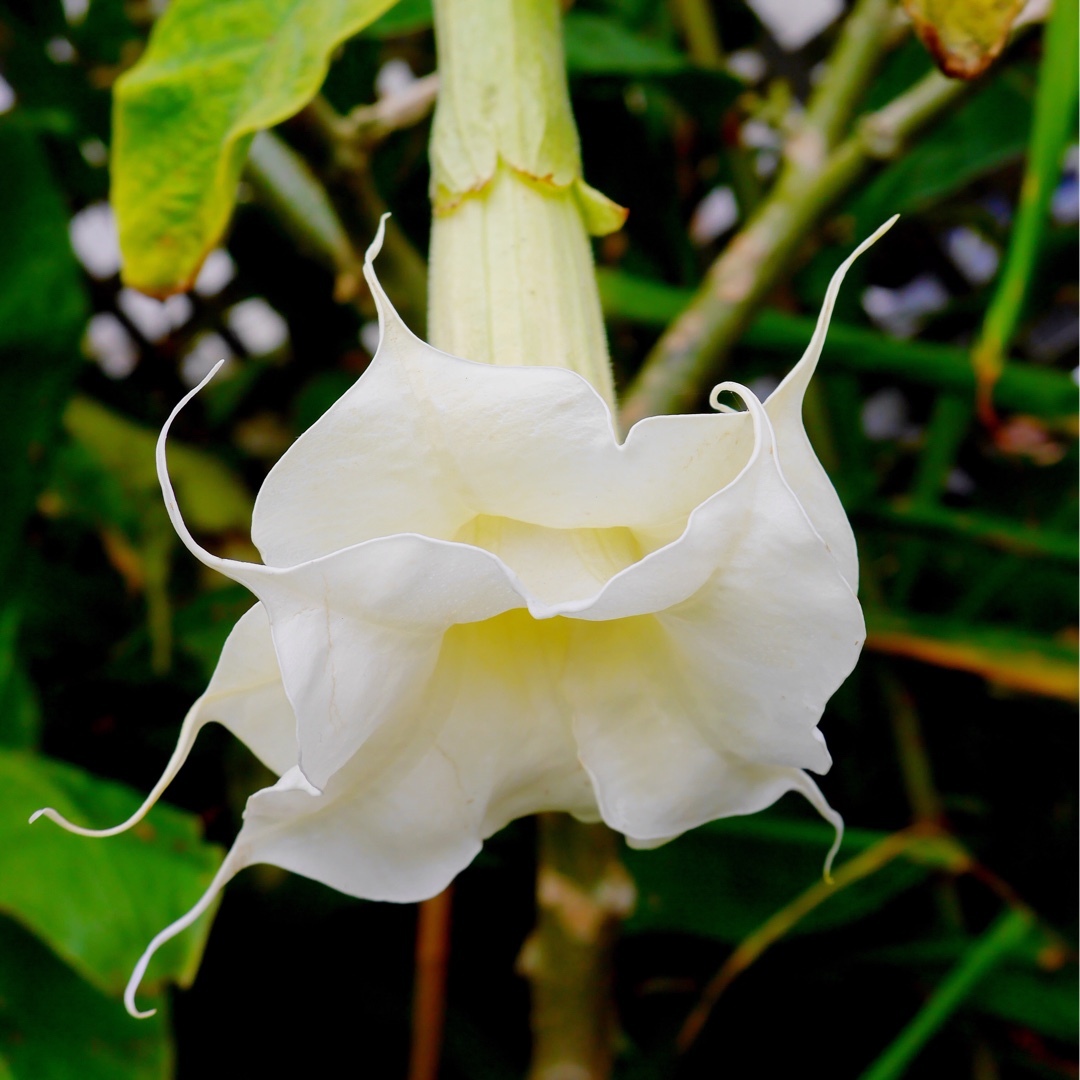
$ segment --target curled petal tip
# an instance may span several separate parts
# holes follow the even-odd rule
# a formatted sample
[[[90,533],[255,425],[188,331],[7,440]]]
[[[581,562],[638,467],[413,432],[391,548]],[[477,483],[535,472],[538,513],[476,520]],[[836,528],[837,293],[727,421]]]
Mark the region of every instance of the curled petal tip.
[[[129,980],[124,993],[124,1004],[129,1015],[136,1019],[147,1019],[156,1013],[157,1009],[140,1010],[137,1006],[135,999],[136,993],[152,957],[160,944],[172,937],[179,930],[174,930],[174,925],[156,936],[140,958]]]
[[[47,818],[68,833],[74,833],[78,836],[109,836],[119,831],[118,829],[110,828],[85,828],[67,820],[64,815],[51,807],[43,807],[30,814],[29,824],[33,824],[40,818]],[[120,829],[126,828],[126,821]]]
[[[854,253],[844,265],[845,268],[857,257],[871,246],[894,226],[901,216],[900,214],[894,214],[881,225],[869,236],[860,243]]]
[[[206,891],[196,904],[185,914],[160,932],[152,939],[137,963],[130,977],[124,993],[125,1008],[132,1017],[142,1019],[152,1016],[157,1010],[140,1011],[135,1004],[135,995],[154,955],[161,946],[185,930],[207,911],[225,885],[245,863],[235,847],[222,863]]]
[[[139,1020],[151,1018],[156,1015],[157,1009],[153,1008],[145,1010],[139,1010],[135,1005],[133,1001],[129,1002],[125,1000],[125,1004],[126,1010],[130,1016]]]
[[[720,395],[726,392],[732,392],[741,398],[744,402],[748,389],[741,384],[730,381],[726,381],[716,384],[711,390],[708,401],[710,408],[718,412],[733,413],[739,411],[719,401]]]
[[[833,822],[835,830],[835,838],[826,858],[823,870],[823,880],[830,886],[835,884],[832,872],[833,864],[842,844],[844,828],[842,819],[837,816],[837,820]]]
[[[29,823],[33,824],[38,818],[44,816],[69,833],[85,837],[96,838],[103,838],[117,835],[126,831],[141,820],[156,800],[156,797],[146,802],[136,813],[120,824],[109,828],[99,829],[88,828],[74,824],[56,810],[50,807],[40,809],[29,817]]]
[[[365,254],[364,264],[366,268],[370,267],[373,261],[377,256],[381,250],[384,240],[385,235],[386,223],[391,215],[388,211],[381,215],[376,233]]]

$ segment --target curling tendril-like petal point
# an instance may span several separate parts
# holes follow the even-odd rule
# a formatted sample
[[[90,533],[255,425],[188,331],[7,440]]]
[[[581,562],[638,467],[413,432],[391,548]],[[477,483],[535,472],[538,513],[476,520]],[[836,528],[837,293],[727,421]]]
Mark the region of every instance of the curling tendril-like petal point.
[[[185,930],[209,909],[226,883],[245,865],[235,847],[221,865],[203,896],[188,912],[157,934],[151,941],[135,966],[124,992],[124,1002],[126,1010],[134,1019],[147,1019],[156,1013],[156,1009],[139,1010],[134,997],[154,955],[161,946]]]
[[[70,833],[91,838],[106,838],[121,834],[139,823],[153,807],[180,770],[187,758],[196,737],[205,721],[199,714],[201,699],[190,711],[183,725],[178,742],[162,775],[138,809],[122,823],[109,828],[93,829],[74,824],[58,811],[51,807],[45,807],[34,812],[29,819],[30,825],[43,816]]]

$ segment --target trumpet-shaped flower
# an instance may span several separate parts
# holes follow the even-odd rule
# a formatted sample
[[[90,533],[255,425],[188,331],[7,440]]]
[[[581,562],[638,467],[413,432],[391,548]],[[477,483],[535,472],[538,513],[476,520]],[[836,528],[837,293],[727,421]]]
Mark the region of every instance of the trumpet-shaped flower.
[[[757,811],[794,789],[841,827],[806,770],[825,773],[831,760],[817,725],[826,703],[856,662],[864,638],[853,536],[836,494],[811,449],[801,421],[803,395],[819,356],[845,264],[836,272],[806,354],[763,405],[745,386],[721,384],[741,398],[746,411],[649,418],[619,441],[608,405],[583,378],[563,368],[481,365],[440,352],[410,334],[383,293],[371,266],[382,232],[364,264],[380,316],[381,346],[364,376],[282,457],[259,491],[251,527],[262,565],[219,558],[201,548],[185,526],[167,474],[166,437],[178,404],[158,442],[158,471],[169,514],[184,544],[200,561],[248,587],[259,600],[233,628],[208,689],[186,718],[174,756],[143,808],[125,824],[97,832],[63,824],[87,835],[108,835],[130,826],[146,812],[182,764],[201,725],[222,722],[281,778],[248,800],[242,830],[203,901],[151,943],[128,987],[128,1008],[152,950],[197,918],[232,874],[256,862],[273,863],[359,897],[412,902],[436,894],[475,857],[484,839],[518,816],[555,809],[605,822],[637,846],[654,846],[711,819]]]

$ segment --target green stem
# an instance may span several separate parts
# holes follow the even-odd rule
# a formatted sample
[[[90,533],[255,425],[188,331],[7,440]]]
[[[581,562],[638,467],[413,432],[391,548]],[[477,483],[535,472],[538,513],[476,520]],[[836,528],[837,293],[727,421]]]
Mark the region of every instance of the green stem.
[[[353,125],[337,114],[325,99],[317,97],[298,115],[303,128],[320,143],[328,159],[319,174],[350,235],[373,237],[387,208],[371,172],[369,147],[354,136]],[[380,262],[380,277],[403,317],[415,333],[425,332],[427,311],[427,269],[424,261],[392,217],[387,223]],[[309,239],[318,234],[314,228],[308,230]]]
[[[829,333],[829,362],[847,370],[902,377],[907,381],[939,388],[963,397],[974,406],[975,376],[967,353],[963,348],[932,342],[894,340],[874,331],[834,322]],[[1046,417],[1069,416],[1076,408],[1076,385],[1067,373],[1039,368],[1026,364],[1006,363],[996,389],[996,398],[1018,410]],[[812,333],[814,320],[768,310],[757,317],[742,339],[742,344],[752,349],[801,350]]]
[[[924,826],[914,826],[885,837],[837,867],[830,881],[818,881],[772,915],[739,943],[707,985],[676,1037],[676,1048],[679,1053],[686,1053],[702,1031],[719,999],[737,977],[758,960],[765,951],[789,934],[800,921],[840,891],[877,873],[900,857],[922,853],[922,860],[953,873],[965,872],[971,865],[971,857],[957,841],[935,829]]]
[[[927,750],[920,720],[913,701],[907,689],[887,666],[879,663],[877,667],[880,682],[892,723],[894,738],[896,742],[904,787],[912,813],[914,823],[944,826],[944,803],[934,783],[932,766]]]
[[[895,12],[894,0],[860,0],[845,20],[836,46],[827,62],[825,73],[808,102],[803,129],[815,132],[822,141],[822,150],[832,147],[846,128],[876,70],[890,38],[894,36],[893,16]]]
[[[723,49],[708,0],[672,0],[676,17],[681,27],[689,55],[694,62],[706,67],[717,68],[722,66],[724,59]]]
[[[362,257],[356,250],[326,191],[305,160],[277,135],[268,130],[257,134],[250,148],[245,174],[258,199],[297,243],[299,247],[324,263],[335,274],[335,297],[340,300],[354,298],[362,283]]]
[[[919,459],[911,489],[910,504],[915,513],[934,512],[972,420],[972,405],[964,396],[943,393],[938,395],[926,431],[924,447]],[[893,602],[900,606],[905,606],[929,551],[929,545],[923,539],[909,539],[898,548],[900,569],[893,584]]]
[[[1021,942],[1031,928],[1032,918],[1027,911],[1009,910],[998,919],[985,934],[978,939],[907,1026],[876,1061],[862,1075],[859,1080],[894,1080],[905,1075],[908,1068],[925,1045],[941,1028],[973,990],[981,978],[1007,955],[1009,951]]]
[[[1017,216],[996,288],[979,337],[972,351],[972,363],[979,380],[979,410],[982,420],[992,424],[995,419],[990,397],[1019,322],[1046,226],[1050,202],[1060,174],[1063,155],[1068,142],[1074,138],[1074,113],[1077,96],[1078,59],[1077,55],[1078,7],[1076,0],[1056,0],[1044,36],[1044,53],[1035,100],[1033,126]]]
[[[1051,559],[1074,568],[1080,555],[1076,536],[1066,532],[1064,528],[1032,528],[1030,524],[1019,524],[1013,519],[974,512],[959,511],[939,506],[919,506],[902,499],[892,503],[872,503],[856,513],[874,522],[940,537],[962,538],[1016,556]]]
[[[719,376],[729,351],[753,317],[765,297],[791,269],[807,233],[833,202],[849,189],[873,160],[894,155],[905,141],[964,92],[967,86],[933,72],[883,109],[864,118],[853,135],[843,142],[816,168],[788,168],[778,184],[712,267],[687,308],[655,345],[624,399],[622,413],[625,427],[651,414],[687,411],[696,405],[705,386]]]
[[[618,837],[604,825],[586,825],[566,815],[546,814],[539,818],[539,848],[537,890],[538,921],[519,958],[519,969],[531,982],[534,1047],[528,1080],[603,1080],[610,1075],[614,1054],[615,1023],[611,994],[611,957],[619,923],[633,906],[634,887],[619,859]]]
[[[830,366],[848,371],[900,377],[908,382],[955,392],[974,402],[976,380],[967,349],[935,342],[893,339],[869,329],[832,320],[828,343]],[[608,317],[662,329],[693,299],[693,291],[602,267],[598,272],[604,309]],[[1067,372],[1006,361],[995,389],[995,398],[1015,410],[1049,418],[1071,417],[1076,407],[1076,385]],[[740,340],[740,346],[756,352],[800,353],[812,334],[816,320],[766,308],[755,317]]]

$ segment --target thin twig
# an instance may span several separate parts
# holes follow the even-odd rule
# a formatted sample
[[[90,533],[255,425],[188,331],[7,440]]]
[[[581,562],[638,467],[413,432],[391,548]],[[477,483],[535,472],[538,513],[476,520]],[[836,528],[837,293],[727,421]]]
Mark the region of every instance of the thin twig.
[[[727,354],[771,290],[792,268],[808,232],[831,204],[847,191],[873,161],[894,156],[911,136],[965,92],[968,85],[948,79],[934,71],[884,108],[863,118],[855,132],[827,156],[820,167],[789,166],[774,189],[712,267],[689,305],[659,340],[625,396],[622,411],[624,425],[628,427],[645,416],[690,410],[697,404],[703,387],[720,375]]]
[[[419,905],[416,937],[412,1029],[408,1080],[437,1080],[442,1048],[446,1006],[446,987],[449,958],[452,903],[452,885],[436,896]]]
[[[897,24],[894,19],[897,9],[893,0],[859,0],[844,22],[836,45],[827,61],[824,75],[811,95],[801,129],[811,131],[820,139],[823,150],[831,149],[847,128],[889,44],[903,32],[904,23]]]
[[[321,145],[328,157],[324,167],[317,170],[351,234],[373,236],[387,207],[376,185],[370,162],[370,148],[352,136],[350,123],[338,114],[324,98],[316,97],[298,116],[299,122]],[[424,261],[392,217],[386,224],[379,276],[394,298],[396,306],[415,333],[424,334],[427,313],[427,269]]]
[[[897,1080],[908,1073],[908,1067],[932,1036],[944,1025],[982,977],[994,966],[1005,958],[1032,930],[1032,918],[1028,911],[1009,909],[976,941],[942,982],[912,1020],[874,1063],[861,1075],[860,1080]]]
[[[370,105],[358,106],[340,121],[340,134],[342,138],[357,140],[368,150],[395,131],[416,125],[434,109],[439,85],[438,73],[433,73],[416,80],[397,92],[387,95]]]
[[[799,921],[840,890],[877,872],[894,860],[928,843],[939,845],[942,865],[948,865],[955,873],[970,868],[971,859],[959,843],[933,826],[922,824],[891,834],[834,870],[832,883],[818,881],[793,901],[777,912],[739,944],[707,986],[681,1028],[676,1040],[677,1051],[684,1054],[700,1034],[718,1000],[735,979],[758,959],[769,947],[788,934]]]
[[[689,55],[694,62],[704,67],[719,68],[723,65],[724,53],[722,44],[708,0],[673,0],[674,13],[681,28]]]
[[[335,274],[335,298],[340,301],[354,300],[362,287],[362,257],[355,247],[325,188],[305,160],[279,136],[269,130],[257,133],[250,150],[245,175],[259,201],[278,221],[300,246],[328,267]]]

